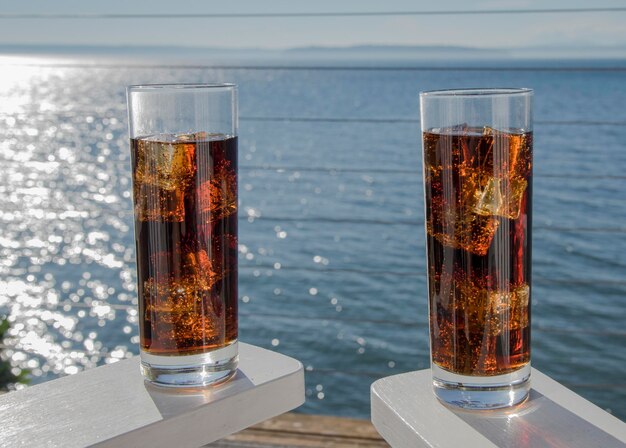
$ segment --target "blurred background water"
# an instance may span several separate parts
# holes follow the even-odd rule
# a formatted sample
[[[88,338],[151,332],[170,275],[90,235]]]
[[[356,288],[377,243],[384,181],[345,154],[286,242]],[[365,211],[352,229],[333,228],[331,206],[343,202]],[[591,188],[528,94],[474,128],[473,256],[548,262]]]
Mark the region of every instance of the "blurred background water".
[[[123,60],[96,65],[79,61],[3,59],[0,96],[0,314],[8,315],[13,327],[3,352],[15,367],[30,368],[35,383],[132,356],[138,352],[135,269],[125,86],[133,83],[229,81],[240,87],[240,339],[299,358],[306,367],[306,412],[365,417],[369,415],[369,384],[379,377],[429,367],[418,91],[471,86],[517,86],[535,88],[535,154],[533,267],[533,365],[624,420],[626,416],[626,333],[623,324],[626,313],[626,150],[626,64],[622,61],[584,61],[552,63],[544,61],[488,61],[459,64],[440,62],[420,65],[386,61],[387,69],[347,66],[321,69],[255,67],[214,69],[196,65],[136,67]]]

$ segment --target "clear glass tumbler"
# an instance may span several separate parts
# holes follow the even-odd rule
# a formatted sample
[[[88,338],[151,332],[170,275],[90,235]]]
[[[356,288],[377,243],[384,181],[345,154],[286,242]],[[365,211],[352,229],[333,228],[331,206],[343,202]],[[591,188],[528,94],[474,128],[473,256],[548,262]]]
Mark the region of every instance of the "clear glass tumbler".
[[[506,407],[519,403],[527,397],[530,385],[531,227],[532,205],[532,89],[504,89],[450,90],[424,92],[420,94],[423,146],[427,261],[430,325],[431,363],[435,395],[443,402],[464,408],[483,409]]]
[[[231,84],[132,85],[127,89],[132,170],[139,307],[141,369],[145,379],[158,385],[178,387],[208,385],[226,380],[235,373],[238,360],[238,336],[237,289],[238,283],[237,218],[238,200],[237,177],[237,88]]]

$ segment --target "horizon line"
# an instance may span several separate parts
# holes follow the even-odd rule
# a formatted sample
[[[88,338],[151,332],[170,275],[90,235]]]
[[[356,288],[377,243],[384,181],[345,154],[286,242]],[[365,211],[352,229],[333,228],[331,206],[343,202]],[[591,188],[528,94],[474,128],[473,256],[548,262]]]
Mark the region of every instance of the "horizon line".
[[[481,15],[504,14],[533,14],[584,13],[613,12],[626,12],[626,7],[591,7],[589,8],[532,8],[524,9],[474,10],[386,11],[352,12],[348,11],[340,12],[305,12],[271,13],[188,13],[136,14],[94,13],[4,13],[0,13],[0,20],[23,19],[168,19],[177,18],[200,19],[258,18],[330,17],[361,17],[384,16],[422,16],[445,15]]]
[[[300,50],[336,51],[341,50],[365,50],[369,49],[376,50],[392,49],[405,50],[439,50],[444,49],[462,51],[505,51],[528,50],[574,50],[603,49],[626,50],[626,42],[617,44],[562,44],[557,43],[545,45],[535,45],[500,47],[474,46],[468,46],[456,44],[417,44],[395,43],[370,43],[326,45],[311,44],[289,47],[248,47],[244,46],[234,47],[184,45],[158,44],[126,44],[122,43],[116,44],[98,43],[86,44],[64,43],[0,43],[0,48],[5,47],[30,48],[53,48],[57,47],[86,48],[133,49],[179,49],[223,51],[255,51],[278,52]]]

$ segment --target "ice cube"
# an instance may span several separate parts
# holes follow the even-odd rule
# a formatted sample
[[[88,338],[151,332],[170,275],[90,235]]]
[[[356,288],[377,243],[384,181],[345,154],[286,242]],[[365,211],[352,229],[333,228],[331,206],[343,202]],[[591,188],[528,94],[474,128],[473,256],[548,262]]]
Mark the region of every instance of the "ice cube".
[[[195,169],[194,161],[196,145],[172,141],[157,141],[158,136],[151,139],[141,139],[137,141],[133,178],[135,210],[137,220],[142,221],[183,222],[185,217],[184,202],[184,192],[193,180]]]
[[[156,313],[156,318],[170,322],[179,319],[184,314],[195,313],[198,308],[202,308],[203,294],[206,290],[201,286],[197,285],[194,278],[187,277],[182,279],[177,280],[170,278],[151,278],[144,283],[144,289],[146,316],[149,320],[151,314]]]
[[[202,302],[206,301],[212,288],[222,277],[217,261],[212,261],[205,250],[184,253],[183,258],[182,276],[165,275],[149,278],[144,284],[144,296],[146,307],[158,312],[167,312],[177,314],[194,312]],[[158,259],[163,258],[161,255]]]
[[[135,216],[138,221],[180,222],[184,221],[185,217],[184,198],[184,193],[182,189],[176,189],[172,190],[162,189],[152,184],[141,184],[135,183],[134,190]]]
[[[528,134],[516,134],[501,132],[489,127],[484,127],[483,132],[484,140],[491,142],[487,146],[490,150],[479,157],[483,158],[482,164],[472,174],[465,188],[474,190],[471,207],[473,212],[485,216],[499,216],[511,219],[517,219],[520,215],[523,196],[528,183],[526,179],[530,171],[531,163],[530,143]]]
[[[228,161],[224,161],[215,168],[214,174],[211,179],[201,184],[198,189],[198,205],[201,212],[207,216],[207,221],[214,221],[230,215],[237,211],[237,180],[236,173],[232,170]]]
[[[462,249],[475,254],[482,256],[486,255],[500,223],[499,219],[489,216],[483,216],[473,213],[464,206],[459,209],[445,210],[433,208],[431,217],[426,224],[427,233],[432,236],[445,246],[457,249]]]
[[[216,282],[220,280],[222,274],[221,274],[219,266],[219,258],[217,257],[212,261],[205,250],[200,250],[194,253],[192,252],[186,254],[184,267],[185,279],[192,282],[195,288],[205,291],[210,290]]]
[[[501,216],[510,219],[517,219],[520,215],[523,196],[528,182],[522,177],[500,178],[489,177],[484,187],[479,187],[474,191],[472,211],[477,214],[485,216]]]
[[[482,256],[486,255],[502,218],[518,219],[521,211],[523,199],[528,183],[526,179],[531,168],[530,134],[516,134],[499,131],[489,127],[474,128],[462,125],[440,130],[438,134],[424,134],[425,171],[426,183],[430,190],[429,213],[426,231],[445,246],[464,250]]]
[[[497,215],[503,206],[503,201],[500,183],[500,179],[490,178],[484,189],[478,188],[474,193],[475,203],[472,210],[477,214],[486,216]]]
[[[179,249],[182,253],[182,267],[178,275],[158,274],[144,282],[143,299],[145,306],[144,318],[154,334],[158,336],[161,343],[173,349],[191,344],[202,345],[219,342],[220,338],[224,338],[225,325],[223,300],[218,289],[214,287],[221,279],[224,274],[220,267],[221,257],[211,249],[211,257],[207,249]],[[166,252],[158,252],[153,258],[153,263],[164,264],[172,255]]]
[[[151,278],[144,283],[145,319],[156,325],[163,323],[178,326],[178,332],[187,327],[187,331],[191,331],[191,327],[196,325],[196,322],[202,321],[204,327],[208,328],[211,320],[218,320],[212,305],[211,280],[209,276],[191,275],[186,275],[180,279],[168,278],[157,279]],[[212,323],[212,327],[217,326]]]
[[[206,140],[208,133],[204,132],[198,132],[194,133],[187,133],[175,134],[173,139],[177,142],[193,142],[202,141]]]
[[[195,170],[195,143],[173,142],[165,142],[146,139],[140,139],[137,144],[134,179],[135,183],[155,185],[162,189],[170,191],[176,189],[183,189],[189,185],[193,178]]]
[[[172,320],[168,320],[161,318],[150,322],[152,335],[158,335],[159,344],[164,348],[171,349],[177,349],[188,346],[200,346],[217,342],[221,339],[224,333],[223,326],[223,322],[215,320],[207,316],[196,314],[184,314]]]
[[[462,125],[437,135],[425,135],[424,145],[425,159],[427,161],[426,180],[430,188],[429,216],[426,224],[427,232],[445,246],[464,250],[479,255],[486,255],[500,223],[498,219],[489,215],[478,214],[473,211],[474,201],[474,193],[480,184],[479,179],[482,172],[478,164],[482,154],[488,151],[488,141],[475,129]]]
[[[501,177],[516,176],[524,178],[528,176],[531,167],[532,159],[531,149],[532,141],[532,135],[528,133],[512,133],[500,131],[490,127],[485,126],[483,130],[483,136],[492,143],[493,154],[485,160],[485,169],[493,173],[497,177]]]
[[[456,280],[456,286],[460,294],[457,300],[453,301],[456,315],[462,315],[470,332],[485,333],[491,336],[496,336],[507,330],[515,330],[522,329],[529,325],[528,315],[529,295],[529,286],[525,284],[502,289],[492,289],[479,287],[467,280]]]

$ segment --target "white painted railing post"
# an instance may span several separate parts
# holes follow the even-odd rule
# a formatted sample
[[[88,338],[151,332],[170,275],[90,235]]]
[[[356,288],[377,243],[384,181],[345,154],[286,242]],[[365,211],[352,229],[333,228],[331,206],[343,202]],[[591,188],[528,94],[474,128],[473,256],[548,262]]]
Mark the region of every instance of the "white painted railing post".
[[[532,387],[529,399],[519,406],[505,410],[481,411],[465,411],[452,409],[441,404],[434,396],[430,369],[396,375],[378,380],[371,386],[371,421],[384,439],[394,448],[443,447],[483,448],[504,447],[521,447],[584,448],[593,447],[614,448],[626,446],[626,424],[535,369],[531,374]]]
[[[240,359],[238,373],[228,382],[212,388],[182,389],[162,389],[145,384],[139,372],[139,358],[130,359],[6,394],[0,397],[0,447],[84,447],[88,446],[109,447],[198,447],[300,406],[304,401],[304,370],[299,361],[277,353],[240,342]]]

